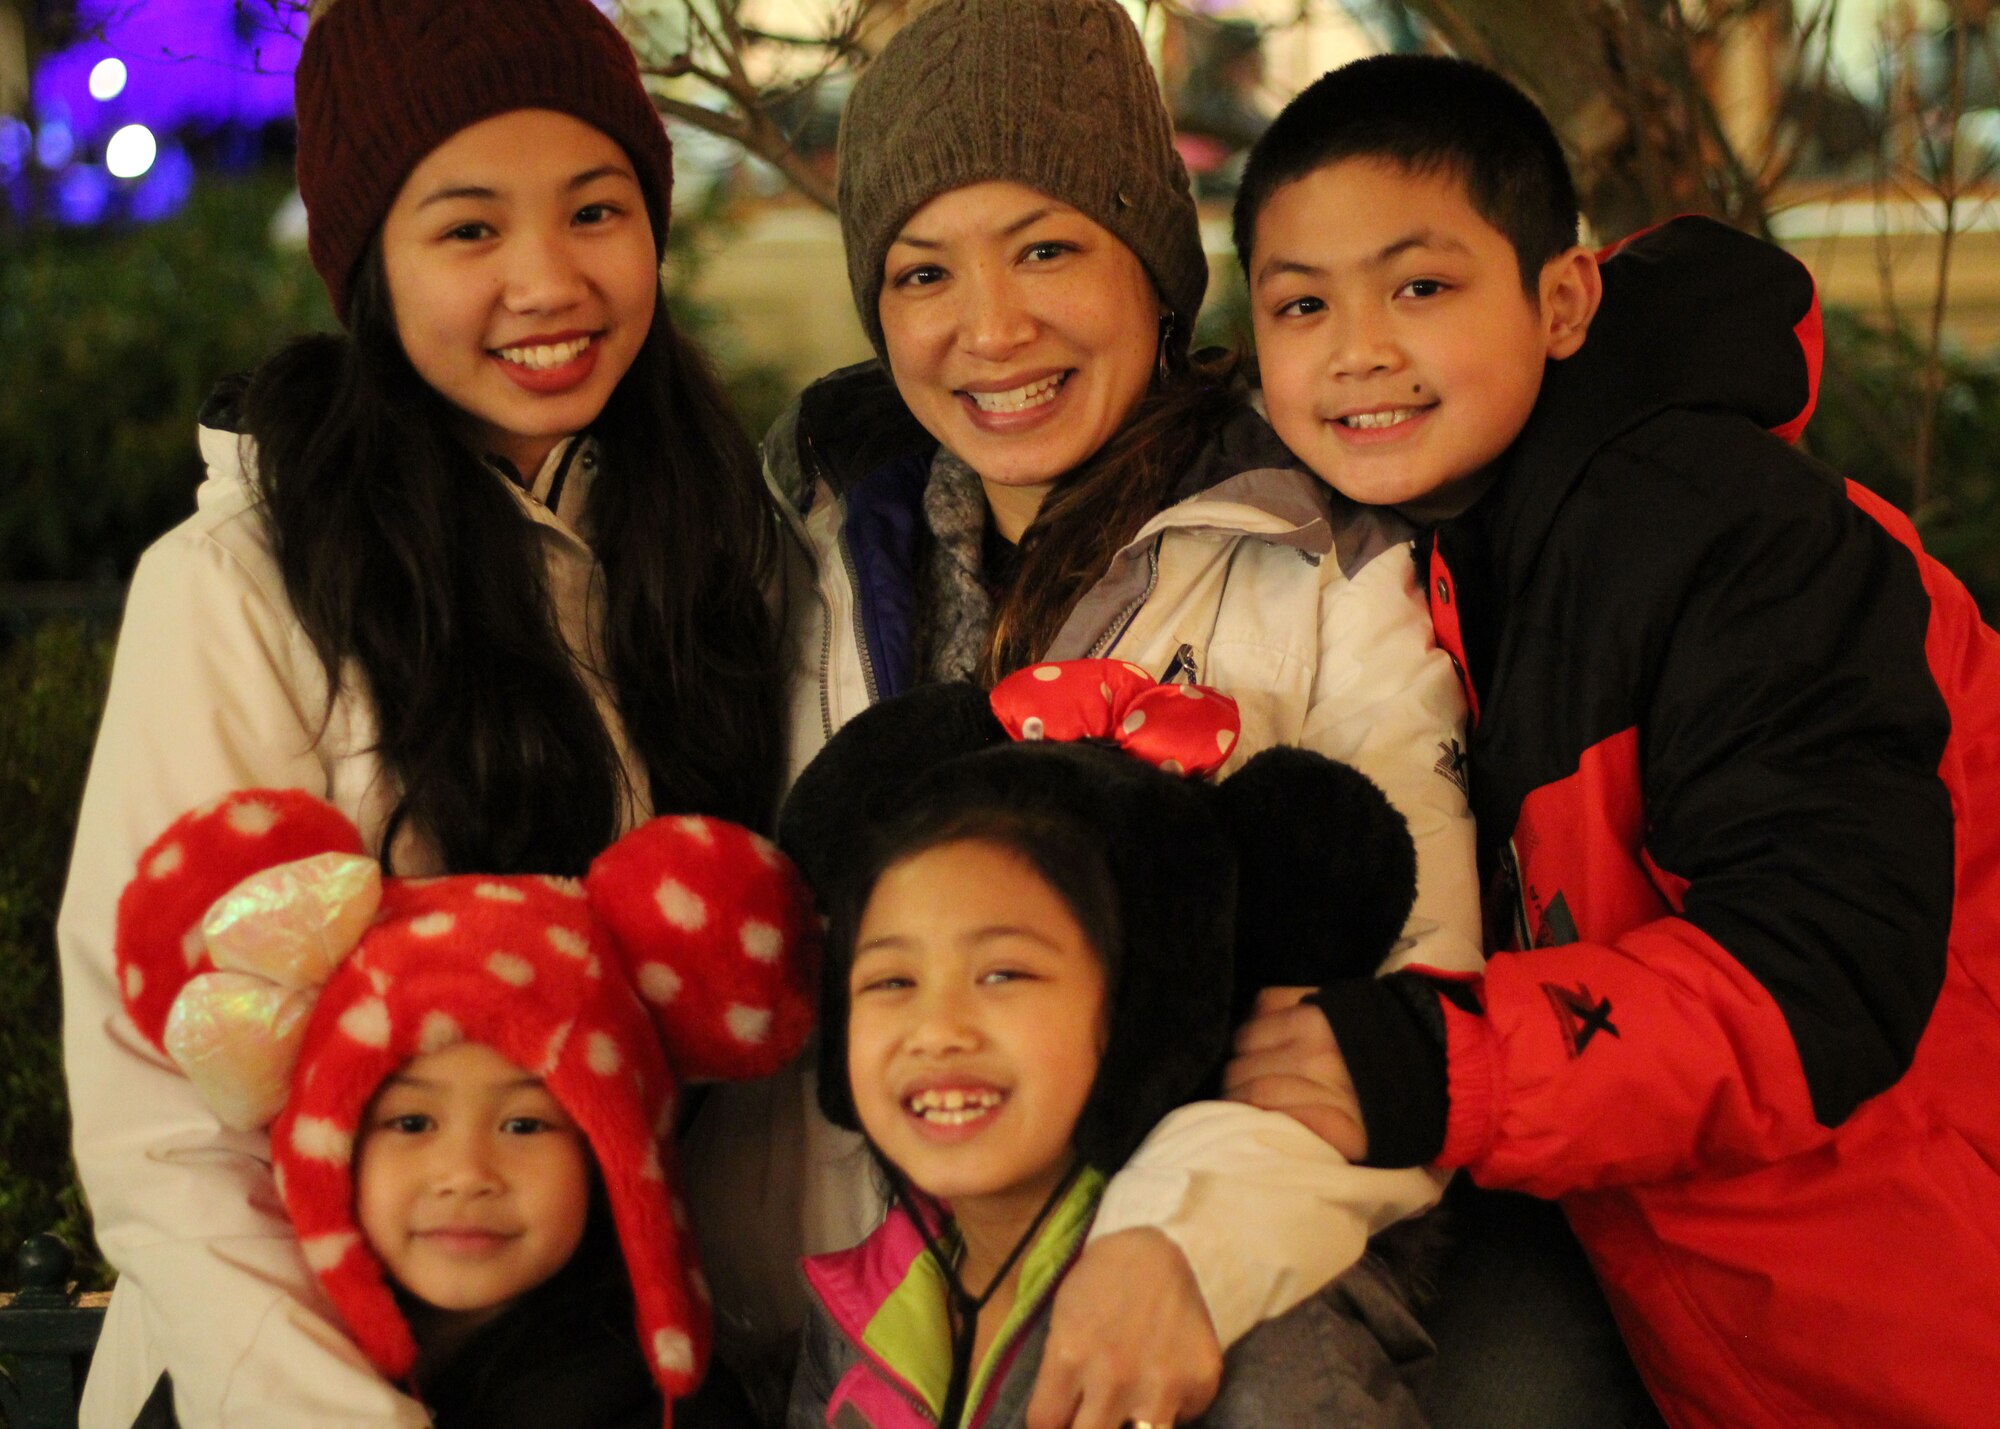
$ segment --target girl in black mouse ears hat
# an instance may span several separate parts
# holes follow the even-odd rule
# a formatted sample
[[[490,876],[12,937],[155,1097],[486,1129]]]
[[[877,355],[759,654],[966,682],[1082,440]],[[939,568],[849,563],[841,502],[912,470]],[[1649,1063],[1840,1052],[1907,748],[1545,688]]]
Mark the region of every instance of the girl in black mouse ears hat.
[[[1228,757],[1239,728],[1234,701],[1202,686],[1156,684],[1134,665],[1095,659],[1026,668],[987,694],[965,685],[929,686],[871,709],[840,731],[793,788],[779,836],[822,896],[832,922],[822,978],[819,1101],[832,1122],[861,1130],[891,1189],[889,1217],[861,1246],[805,1262],[815,1300],[787,1425],[1002,1426],[1023,1422],[1055,1288],[1085,1240],[1105,1185],[1159,1121],[1214,1088],[1233,1017],[1262,985],[1314,985],[1374,971],[1396,939],[1414,897],[1415,857],[1402,819],[1368,780],[1345,766],[1299,749],[1266,750],[1219,786],[1202,781]],[[1370,1261],[1237,1343],[1206,1425],[1418,1422],[1397,1368],[1429,1348],[1391,1279]]]

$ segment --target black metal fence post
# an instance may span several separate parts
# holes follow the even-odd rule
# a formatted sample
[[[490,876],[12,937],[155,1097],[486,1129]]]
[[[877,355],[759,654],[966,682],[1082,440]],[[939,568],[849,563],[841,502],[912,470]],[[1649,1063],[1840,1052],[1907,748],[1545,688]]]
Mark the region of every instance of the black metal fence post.
[[[77,1306],[69,1284],[74,1255],[60,1238],[44,1234],[23,1241],[16,1257],[21,1289],[9,1303],[0,1304],[0,1354],[12,1362],[12,1374],[0,1373],[0,1420],[10,1429],[74,1429],[78,1397],[84,1373],[101,1328],[104,1310]]]

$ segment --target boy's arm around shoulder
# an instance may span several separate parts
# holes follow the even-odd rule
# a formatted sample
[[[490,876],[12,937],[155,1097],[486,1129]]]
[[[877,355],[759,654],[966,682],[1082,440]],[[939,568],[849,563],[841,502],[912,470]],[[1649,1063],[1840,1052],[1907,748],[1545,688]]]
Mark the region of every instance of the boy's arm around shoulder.
[[[1598,642],[1597,665],[1625,666],[1610,688],[1629,703],[1566,773],[1524,774],[1512,767],[1556,735],[1538,729],[1486,730],[1482,747],[1508,751],[1487,774],[1524,785],[1515,836],[1534,950],[1495,956],[1479,989],[1430,987],[1448,1053],[1449,1105],[1438,1164],[1469,1166],[1482,1183],[1548,1194],[1754,1166],[1823,1143],[1862,1101],[1892,1086],[1908,1068],[1943,980],[1953,903],[1954,801],[1939,772],[1953,718],[1925,654],[1932,613],[1919,558],[1812,463],[1740,418],[1675,411],[1643,425],[1598,455],[1589,478],[1624,511],[1602,540],[1572,546],[1566,576]],[[1549,690],[1551,730],[1571,723],[1585,692]],[[1591,682],[1585,664],[1550,667]],[[1662,497],[1647,520],[1646,492]]]
[[[296,786],[325,795],[326,772],[313,752],[313,696],[302,693],[301,661],[311,659],[288,609],[238,552],[198,526],[200,517],[149,551],[133,581],[108,701],[86,791],[58,931],[65,1003],[64,1040],[78,1163],[103,1251],[121,1275],[87,1390],[81,1422],[106,1429],[128,1425],[163,1367],[172,1370],[180,1422],[189,1429],[226,1425],[422,1426],[428,1416],[369,1367],[342,1331],[306,1267],[272,1184],[266,1138],[222,1129],[185,1077],[144,1042],[125,1015],[114,977],[112,934],[117,899],[143,848],[175,817],[230,790],[255,785]]]

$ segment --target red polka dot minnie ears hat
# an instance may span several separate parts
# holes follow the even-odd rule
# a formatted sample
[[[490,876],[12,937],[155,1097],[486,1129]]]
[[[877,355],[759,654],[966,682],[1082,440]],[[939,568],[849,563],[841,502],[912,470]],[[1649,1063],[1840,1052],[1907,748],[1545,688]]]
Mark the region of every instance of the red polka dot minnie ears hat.
[[[801,774],[781,814],[779,837],[833,915],[821,986],[818,1093],[823,1112],[839,1126],[859,1127],[847,1071],[848,966],[862,907],[880,872],[907,851],[942,843],[989,811],[1053,818],[1081,828],[1101,850],[1116,899],[1123,949],[1104,949],[1113,986],[1107,1045],[1072,1139],[1079,1156],[1104,1173],[1116,1172],[1161,1117],[1204,1092],[1219,1071],[1231,1023],[1261,986],[1322,984],[1373,973],[1399,937],[1415,895],[1415,854],[1404,820],[1365,775],[1310,751],[1276,747],[1239,760],[1237,707],[1225,694],[1196,685],[1160,685],[1134,664],[1101,659],[1048,663],[1023,669],[986,693],[968,685],[932,685],[880,703],[845,725]],[[1240,764],[1218,784],[1207,776]]]
[[[539,1078],[581,1129],[596,1159],[633,1290],[641,1344],[668,1399],[688,1394],[705,1369],[711,1321],[694,1245],[667,1167],[678,1087],[683,1081],[768,1076],[797,1054],[809,1030],[818,926],[802,881],[775,846],[738,826],[703,817],[654,819],[601,854],[583,880],[531,877],[384,878],[341,813],[300,791],[247,791],[180,818],[146,852],[118,907],[117,955],[125,1005],[140,1031],[186,1070],[225,1123],[244,1130],[269,1124],[278,1185],[306,1258],[368,1358],[391,1380],[404,1381],[414,1364],[416,1342],[355,1219],[354,1145],[361,1118],[379,1086],[413,1057],[469,1041],[486,1045]]]

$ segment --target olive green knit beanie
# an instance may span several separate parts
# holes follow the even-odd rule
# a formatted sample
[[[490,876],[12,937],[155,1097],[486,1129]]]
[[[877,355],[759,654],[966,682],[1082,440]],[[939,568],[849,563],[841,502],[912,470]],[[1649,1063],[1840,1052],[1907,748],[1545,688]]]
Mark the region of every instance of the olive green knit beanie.
[[[878,307],[887,249],[910,216],[932,198],[957,188],[992,180],[1016,181],[1068,204],[1114,234],[1138,256],[1176,319],[1177,341],[1186,345],[1209,277],[1187,173],[1174,145],[1170,121],[1137,31],[1117,0],[938,0],[893,37],[859,79],[843,113],[838,155],[838,201],[850,278],[859,316],[878,354],[886,357]]]

